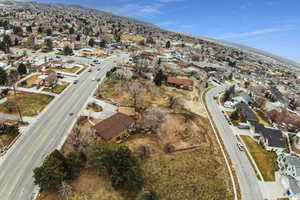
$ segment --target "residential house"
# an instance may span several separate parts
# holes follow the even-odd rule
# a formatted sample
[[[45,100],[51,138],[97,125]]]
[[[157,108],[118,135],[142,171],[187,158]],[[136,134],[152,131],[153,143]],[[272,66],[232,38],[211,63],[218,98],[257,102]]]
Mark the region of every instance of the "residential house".
[[[236,105],[235,107],[240,110],[240,115],[242,123],[243,122],[249,122],[253,125],[259,122],[259,120],[255,114],[252,110],[246,103],[242,102],[237,104]]]
[[[252,102],[252,99],[249,94],[248,94],[244,91],[238,91],[237,93],[236,91],[232,99],[237,102],[242,102],[246,104],[248,104]]]
[[[44,86],[46,87],[51,87],[49,88],[54,87],[55,87],[57,83],[58,79],[56,72],[55,72],[48,74],[48,75],[44,80]]]
[[[281,92],[275,87],[271,87],[269,91],[267,93],[268,99],[269,97],[272,101],[276,102],[277,101],[283,104],[286,104],[287,102],[287,101],[283,96]]]
[[[128,131],[134,124],[134,119],[131,117],[127,115],[120,113],[118,113],[104,120],[92,127],[92,130],[96,135],[101,137],[104,141],[109,143],[111,142],[119,139],[128,132]]]
[[[166,81],[167,85],[183,89],[192,91],[193,89],[194,84],[192,80],[186,79],[181,79],[173,77],[168,77]]]
[[[281,130],[273,128],[265,127],[261,124],[255,124],[254,129],[254,135],[259,138],[259,142],[262,143],[262,144],[267,151],[270,151],[281,152],[285,149],[286,145],[286,142],[282,132],[281,131]]]

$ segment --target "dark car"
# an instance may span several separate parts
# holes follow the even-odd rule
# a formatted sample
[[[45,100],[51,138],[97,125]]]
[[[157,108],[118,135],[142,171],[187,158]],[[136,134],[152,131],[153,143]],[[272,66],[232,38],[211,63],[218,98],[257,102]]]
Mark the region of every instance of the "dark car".
[[[92,72],[92,69],[89,69],[88,72]]]
[[[78,80],[74,80],[74,82],[72,83],[77,84],[78,82]]]

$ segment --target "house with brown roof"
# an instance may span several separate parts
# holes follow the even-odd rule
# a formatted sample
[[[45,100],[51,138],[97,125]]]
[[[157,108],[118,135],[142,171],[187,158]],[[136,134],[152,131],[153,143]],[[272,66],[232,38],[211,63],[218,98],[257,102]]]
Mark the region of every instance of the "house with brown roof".
[[[51,70],[47,70],[44,74],[48,75],[47,76],[44,80],[43,85],[46,87],[55,87],[57,83],[58,79],[57,73],[55,71]]]
[[[194,84],[192,80],[186,79],[181,79],[174,77],[169,77],[166,79],[166,83],[167,85],[179,88],[192,91],[193,89]]]
[[[93,132],[96,135],[102,138],[105,142],[109,143],[119,139],[125,134],[127,133],[130,128],[134,125],[134,120],[133,118],[121,113],[118,113],[100,122],[91,128]]]

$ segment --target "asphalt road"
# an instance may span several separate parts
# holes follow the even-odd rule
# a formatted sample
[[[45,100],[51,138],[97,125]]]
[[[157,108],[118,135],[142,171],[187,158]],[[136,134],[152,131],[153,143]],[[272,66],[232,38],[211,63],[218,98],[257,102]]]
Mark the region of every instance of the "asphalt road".
[[[256,175],[245,153],[240,151],[237,146],[237,139],[225,118],[224,115],[218,107],[217,102],[212,98],[220,93],[218,92],[224,91],[224,87],[220,86],[212,89],[208,91],[205,97],[207,107],[209,111],[223,142],[228,153],[234,169],[237,175],[238,180],[241,191],[242,200],[263,200],[263,198]]]
[[[66,137],[72,125],[76,120],[81,110],[89,97],[98,85],[97,81],[92,81],[93,78],[104,77],[107,71],[109,71],[113,66],[113,58],[105,60],[101,65],[97,65],[92,72],[84,72],[80,77],[78,83],[71,86],[49,105],[44,112],[41,113],[37,122],[32,125],[29,129],[29,131],[22,135],[5,157],[1,162],[0,171],[0,200],[30,200],[33,196],[33,192],[36,188],[33,182],[33,169],[41,164],[46,155],[50,153],[59,146]],[[96,71],[95,68],[101,68],[101,71]],[[74,113],[71,117],[68,113]],[[123,55],[118,57],[118,58],[123,57]]]

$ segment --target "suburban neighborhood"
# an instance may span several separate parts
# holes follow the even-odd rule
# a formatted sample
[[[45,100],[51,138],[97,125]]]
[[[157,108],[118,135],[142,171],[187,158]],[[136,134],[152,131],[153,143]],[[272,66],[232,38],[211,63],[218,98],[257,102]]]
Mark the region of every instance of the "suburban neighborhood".
[[[0,200],[22,200],[26,199],[49,200],[107,200],[144,200],[219,199],[300,200],[300,70],[293,65],[268,56],[215,41],[164,30],[155,25],[106,12],[74,5],[28,2],[0,1],[0,196]]]

